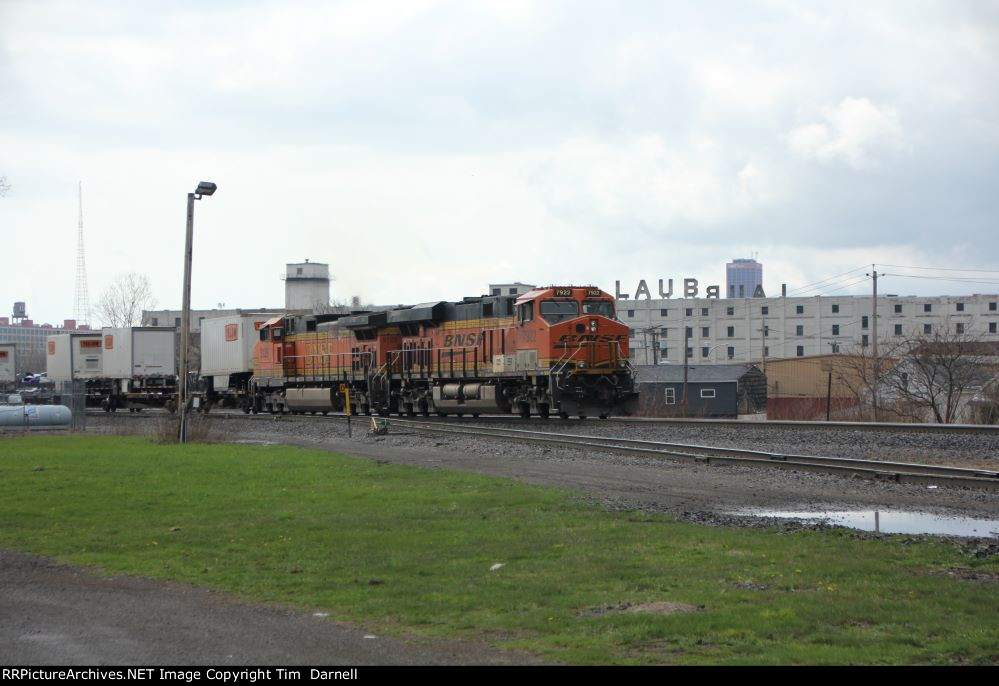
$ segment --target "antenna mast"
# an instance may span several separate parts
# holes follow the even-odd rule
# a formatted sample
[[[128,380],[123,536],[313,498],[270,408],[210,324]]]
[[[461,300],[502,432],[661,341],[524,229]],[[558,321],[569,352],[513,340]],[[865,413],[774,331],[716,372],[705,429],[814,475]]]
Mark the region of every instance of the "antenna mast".
[[[76,267],[76,274],[74,316],[78,326],[90,323],[90,308],[85,260],[83,226],[82,195],[82,180],[79,184],[79,210],[78,233],[78,245]]]

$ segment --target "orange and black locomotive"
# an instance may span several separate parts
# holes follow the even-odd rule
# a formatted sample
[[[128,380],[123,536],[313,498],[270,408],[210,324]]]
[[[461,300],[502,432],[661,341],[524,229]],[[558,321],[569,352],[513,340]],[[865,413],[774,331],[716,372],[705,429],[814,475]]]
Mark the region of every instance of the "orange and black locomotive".
[[[260,412],[325,412],[345,409],[348,393],[353,412],[384,415],[518,413],[522,416],[601,416],[630,413],[637,397],[632,369],[628,361],[628,327],[616,319],[614,297],[594,287],[552,287],[535,289],[519,296],[481,296],[457,302],[433,302],[381,311],[277,317],[262,324],[256,345],[247,411]]]

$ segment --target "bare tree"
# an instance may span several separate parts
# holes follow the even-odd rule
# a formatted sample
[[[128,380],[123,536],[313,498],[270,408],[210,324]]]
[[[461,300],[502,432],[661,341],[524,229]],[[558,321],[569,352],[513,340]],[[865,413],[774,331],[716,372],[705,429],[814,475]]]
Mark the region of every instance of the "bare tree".
[[[896,345],[891,343],[883,342],[876,361],[871,346],[855,347],[834,358],[836,362],[830,366],[831,380],[840,388],[846,389],[856,402],[857,419],[864,420],[879,421],[885,410],[882,397],[887,379],[897,362]]]
[[[989,380],[983,365],[988,345],[972,334],[939,332],[932,335],[901,338],[898,350],[898,362],[885,379],[886,391],[894,397],[896,413],[911,417],[931,416],[935,422],[948,424],[957,421],[969,391],[983,386]]]
[[[0,198],[6,195],[10,188],[10,185],[7,180],[5,176],[0,176]]]
[[[148,278],[142,274],[133,272],[119,275],[113,283],[102,294],[96,307],[103,325],[111,327],[127,327],[140,325],[143,310],[153,309],[156,304]]]

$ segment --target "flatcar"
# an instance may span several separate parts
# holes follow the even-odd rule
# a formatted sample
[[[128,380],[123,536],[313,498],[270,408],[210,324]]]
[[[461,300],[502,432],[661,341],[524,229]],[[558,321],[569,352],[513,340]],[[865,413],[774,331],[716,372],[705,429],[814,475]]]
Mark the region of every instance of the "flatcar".
[[[485,296],[344,315],[290,315],[271,318],[259,327],[245,409],[254,412],[326,412],[345,409],[348,401],[355,414],[456,415],[490,413],[519,413],[522,417],[629,415],[637,401],[633,371],[628,361],[628,327],[616,319],[614,297],[594,287],[550,286],[515,296]]]

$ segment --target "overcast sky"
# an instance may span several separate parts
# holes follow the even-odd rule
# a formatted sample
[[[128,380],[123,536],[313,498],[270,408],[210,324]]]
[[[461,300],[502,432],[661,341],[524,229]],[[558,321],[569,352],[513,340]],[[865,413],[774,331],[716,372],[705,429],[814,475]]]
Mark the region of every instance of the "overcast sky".
[[[869,265],[999,270],[999,2],[920,2],[708,2],[547,0],[192,2],[0,0],[0,173],[11,186],[0,202],[0,317],[23,299],[36,322],[73,317],[78,185],[81,180],[91,304],[118,273],[147,273],[161,307],[180,308],[186,195],[201,179],[218,183],[218,193],[196,204],[192,303],[196,308],[283,306],[283,265],[306,259],[330,264],[335,300],[357,295],[381,305],[480,295],[490,282],[591,283],[613,292],[615,279],[633,294],[639,279],[694,277],[724,287],[724,263],[757,252],[769,295]],[[981,272],[979,284],[886,276],[878,291],[902,294],[996,293],[998,272]],[[842,278],[823,292],[870,293],[870,282]],[[885,273],[946,274],[878,266]]]

